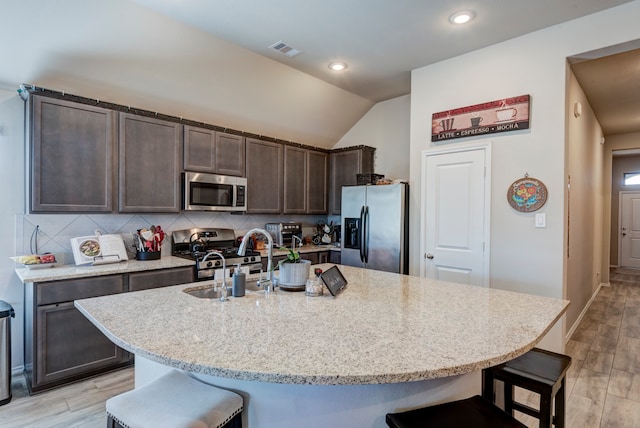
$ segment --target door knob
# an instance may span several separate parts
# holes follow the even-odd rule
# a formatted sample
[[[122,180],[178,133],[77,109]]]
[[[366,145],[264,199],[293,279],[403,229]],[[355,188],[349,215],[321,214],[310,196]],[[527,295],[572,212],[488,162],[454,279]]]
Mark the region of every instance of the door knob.
[[[427,255],[426,253],[426,258],[429,259],[433,259],[434,257],[434,255],[430,253],[428,253]]]

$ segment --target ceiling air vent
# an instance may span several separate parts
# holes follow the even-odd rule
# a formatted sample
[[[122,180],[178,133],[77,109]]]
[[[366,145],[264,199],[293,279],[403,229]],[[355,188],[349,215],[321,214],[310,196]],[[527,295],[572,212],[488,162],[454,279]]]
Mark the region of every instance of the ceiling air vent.
[[[282,41],[279,41],[268,47],[275,50],[287,56],[292,57],[293,57],[301,53],[300,51],[294,48],[286,43]]]

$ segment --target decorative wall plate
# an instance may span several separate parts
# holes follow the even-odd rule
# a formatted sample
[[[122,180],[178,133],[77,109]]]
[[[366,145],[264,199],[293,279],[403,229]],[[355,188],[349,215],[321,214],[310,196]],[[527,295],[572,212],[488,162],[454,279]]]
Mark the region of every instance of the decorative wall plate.
[[[547,189],[543,182],[537,179],[530,177],[525,173],[525,177],[514,181],[510,186],[507,192],[507,199],[512,208],[520,212],[532,212],[538,210],[546,203],[547,197]]]

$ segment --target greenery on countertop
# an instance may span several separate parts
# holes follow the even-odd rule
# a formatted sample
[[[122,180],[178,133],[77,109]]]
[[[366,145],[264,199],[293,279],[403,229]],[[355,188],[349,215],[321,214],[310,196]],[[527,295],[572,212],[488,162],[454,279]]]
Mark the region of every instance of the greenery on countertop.
[[[282,251],[287,251],[287,258],[283,259],[278,262],[277,267],[278,269],[284,263],[300,263],[301,260],[299,252],[294,251],[293,249],[282,247],[278,249]]]

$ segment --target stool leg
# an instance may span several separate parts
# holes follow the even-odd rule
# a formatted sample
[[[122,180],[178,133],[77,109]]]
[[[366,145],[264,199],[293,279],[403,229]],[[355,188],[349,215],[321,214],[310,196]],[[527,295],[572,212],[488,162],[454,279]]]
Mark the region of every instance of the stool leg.
[[[553,421],[553,415],[551,410],[552,404],[552,397],[548,394],[540,394],[540,415],[539,428],[551,428]]]
[[[561,385],[555,396],[555,408],[554,415],[555,415],[553,420],[556,428],[565,428],[565,378],[562,378]]]
[[[123,428],[122,425],[121,425],[113,419],[114,418],[108,415],[107,418],[107,428]]]
[[[505,412],[513,417],[514,390],[514,385],[504,380],[504,394],[505,408]]]
[[[495,394],[494,389],[495,385],[493,373],[489,370],[483,370],[483,379],[482,394],[483,398],[492,403],[495,403]]]

